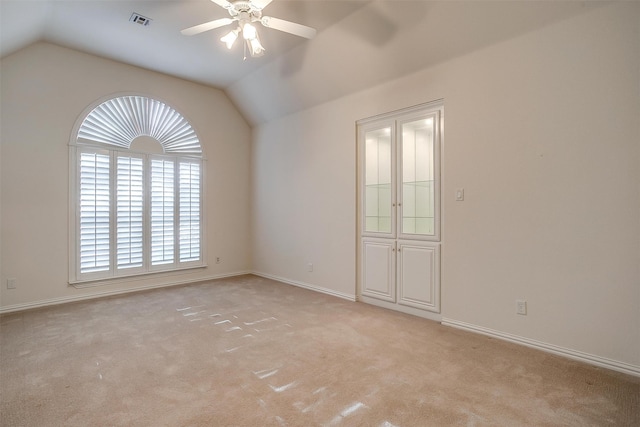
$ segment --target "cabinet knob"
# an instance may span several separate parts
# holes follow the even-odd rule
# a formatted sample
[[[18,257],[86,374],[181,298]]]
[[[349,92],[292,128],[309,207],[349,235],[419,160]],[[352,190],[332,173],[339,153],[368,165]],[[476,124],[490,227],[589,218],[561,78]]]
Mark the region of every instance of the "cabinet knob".
[[[401,203],[398,203],[398,207],[402,206],[401,205]]]
[[[397,205],[394,203],[393,202],[392,207],[395,207]]]

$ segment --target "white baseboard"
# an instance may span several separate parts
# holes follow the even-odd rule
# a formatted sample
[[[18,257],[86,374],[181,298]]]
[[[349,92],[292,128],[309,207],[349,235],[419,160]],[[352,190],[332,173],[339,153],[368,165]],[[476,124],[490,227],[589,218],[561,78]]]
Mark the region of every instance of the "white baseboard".
[[[633,365],[594,355],[558,346],[487,328],[447,318],[443,318],[441,323],[443,325],[481,334],[522,345],[547,352],[566,357],[593,365],[613,370],[635,376],[640,376],[640,366]]]
[[[355,301],[355,295],[351,295],[320,287],[300,282],[293,281],[283,278],[263,273],[248,271],[241,271],[232,273],[217,275],[194,279],[175,281],[159,284],[140,286],[125,289],[111,290],[76,296],[69,296],[31,302],[0,307],[0,315],[20,311],[62,304],[118,295],[152,289],[182,285],[243,275],[248,274],[252,274],[296,286],[345,299],[351,301]]]
[[[356,301],[356,295],[348,294],[325,288],[298,281],[293,281],[288,279],[265,273],[253,271],[251,274],[262,277],[285,283],[291,285],[322,293],[338,297],[347,300],[354,302]]]
[[[211,276],[195,279],[168,282],[167,283],[141,286],[124,289],[111,290],[76,296],[71,296],[55,298],[27,303],[11,305],[0,308],[0,314],[4,314],[14,312],[44,307],[105,297],[118,295],[152,289],[182,285],[237,276],[248,274],[253,274],[249,271],[245,271]]]
[[[440,323],[442,318],[441,314],[408,306],[401,305],[361,295],[358,297],[358,301],[379,307],[423,318]]]

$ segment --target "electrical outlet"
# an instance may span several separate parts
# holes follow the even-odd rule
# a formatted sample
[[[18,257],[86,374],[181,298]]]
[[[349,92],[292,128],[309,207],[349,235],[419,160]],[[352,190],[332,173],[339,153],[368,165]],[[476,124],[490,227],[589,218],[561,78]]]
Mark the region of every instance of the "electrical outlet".
[[[526,315],[527,313],[527,304],[525,300],[517,300],[516,302],[517,310],[516,308],[516,313],[520,315]]]
[[[17,279],[15,278],[8,278],[7,281],[7,289],[16,289],[16,285]]]
[[[313,272],[313,265],[312,263],[308,263],[307,266],[307,271],[309,272]]]
[[[216,257],[216,264],[220,264],[221,262],[221,257]]]

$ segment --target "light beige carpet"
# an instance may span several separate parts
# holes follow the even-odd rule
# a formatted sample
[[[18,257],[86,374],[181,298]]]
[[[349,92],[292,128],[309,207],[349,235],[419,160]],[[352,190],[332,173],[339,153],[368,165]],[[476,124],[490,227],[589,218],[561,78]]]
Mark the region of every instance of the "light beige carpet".
[[[359,303],[354,303],[253,276],[245,276],[208,283],[157,290],[6,315],[2,317],[0,334],[1,426],[336,426],[640,426],[640,379],[580,363],[513,344],[446,327],[430,321]]]

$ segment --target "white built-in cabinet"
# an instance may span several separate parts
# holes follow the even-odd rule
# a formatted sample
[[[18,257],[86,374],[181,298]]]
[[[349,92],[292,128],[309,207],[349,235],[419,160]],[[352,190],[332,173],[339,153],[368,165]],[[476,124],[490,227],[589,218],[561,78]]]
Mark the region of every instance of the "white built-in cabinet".
[[[359,273],[358,299],[363,301],[419,315],[423,312],[440,313],[440,156],[443,120],[443,103],[439,101],[357,121],[358,169],[358,194],[359,240],[358,251]]]

